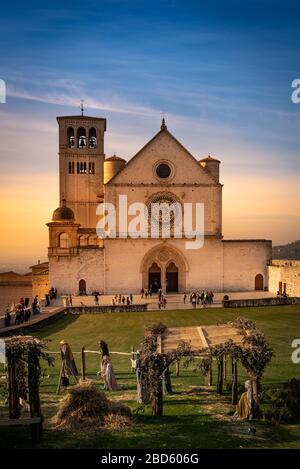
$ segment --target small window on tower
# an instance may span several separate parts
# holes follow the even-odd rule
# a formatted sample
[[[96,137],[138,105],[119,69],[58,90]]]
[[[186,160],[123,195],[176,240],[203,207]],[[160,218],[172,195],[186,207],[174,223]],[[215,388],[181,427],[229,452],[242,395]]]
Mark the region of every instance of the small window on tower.
[[[69,235],[66,233],[61,233],[59,236],[59,247],[62,248],[69,248]]]
[[[95,174],[95,163],[91,162],[93,163],[89,162],[89,174]]]

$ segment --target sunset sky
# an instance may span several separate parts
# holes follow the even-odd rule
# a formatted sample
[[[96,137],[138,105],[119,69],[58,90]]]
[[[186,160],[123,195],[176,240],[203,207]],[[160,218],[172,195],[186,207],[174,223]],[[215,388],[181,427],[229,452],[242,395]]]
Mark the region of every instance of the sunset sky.
[[[107,157],[115,153],[129,160],[159,129],[162,113],[166,118],[168,129],[198,158],[206,156],[209,152],[221,160],[221,181],[223,185],[223,233],[226,238],[266,238],[280,244],[300,239],[300,106],[291,102],[291,82],[300,76],[300,7],[297,1],[255,0],[242,2],[229,0],[212,2],[168,0],[103,0],[34,2],[34,1],[7,3],[1,9],[0,50],[1,63],[0,76],[7,84],[7,103],[0,105],[1,170],[0,175],[1,218],[0,271],[12,270],[23,271],[39,259],[46,260],[48,239],[46,224],[58,204],[58,132],[56,116],[79,113],[80,98],[85,100],[86,114],[107,118],[105,149]]]

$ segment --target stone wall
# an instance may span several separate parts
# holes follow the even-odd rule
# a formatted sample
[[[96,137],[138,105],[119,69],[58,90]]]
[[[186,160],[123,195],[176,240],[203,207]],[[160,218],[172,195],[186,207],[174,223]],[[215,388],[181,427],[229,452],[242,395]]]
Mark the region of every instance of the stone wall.
[[[282,297],[278,298],[257,298],[247,299],[223,300],[223,307],[227,308],[250,307],[273,306],[291,305],[300,304],[300,298],[294,297]]]
[[[261,240],[223,240],[224,252],[224,291],[253,291],[255,288],[255,278],[257,274],[262,274],[264,281],[263,288],[268,289],[268,265],[271,259],[272,251],[272,245],[271,241]]]
[[[55,288],[56,287],[59,295],[69,295],[67,294],[77,295],[79,291],[79,280],[85,280],[86,284],[86,290],[88,293],[95,291],[104,292],[104,250],[101,248],[91,248],[89,247],[80,249],[77,257],[71,257],[49,258],[49,284]]]
[[[282,282],[282,291],[286,290],[287,295],[300,297],[300,260],[273,260],[271,265],[269,267],[269,290],[275,293],[280,289],[279,282]]]

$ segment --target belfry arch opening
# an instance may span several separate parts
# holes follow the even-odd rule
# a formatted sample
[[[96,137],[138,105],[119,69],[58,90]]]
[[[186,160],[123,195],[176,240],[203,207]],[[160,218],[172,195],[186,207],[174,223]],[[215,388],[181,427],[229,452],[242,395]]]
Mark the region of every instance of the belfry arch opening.
[[[83,127],[79,127],[77,133],[78,146],[79,148],[83,148],[86,147],[87,143],[86,142],[86,131]]]
[[[73,148],[75,145],[75,139],[74,128],[72,127],[68,127],[67,132],[67,136],[68,144],[69,148]]]
[[[157,292],[161,287],[161,269],[155,261],[150,267],[148,271],[148,289],[150,289],[154,292]]]
[[[93,127],[89,129],[89,148],[96,148],[97,146],[96,131],[97,130]]]

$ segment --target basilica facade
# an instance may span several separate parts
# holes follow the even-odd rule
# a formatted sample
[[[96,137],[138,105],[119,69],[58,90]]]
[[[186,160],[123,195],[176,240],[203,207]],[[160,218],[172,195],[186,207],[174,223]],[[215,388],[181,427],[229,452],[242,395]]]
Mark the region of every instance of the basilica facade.
[[[166,292],[177,292],[207,289],[215,291],[241,291],[264,290],[268,284],[268,266],[271,260],[272,242],[264,239],[248,240],[224,240],[222,229],[222,185],[220,181],[220,161],[210,156],[197,160],[168,130],[164,120],[158,133],[135,155],[128,162],[117,155],[105,159],[104,146],[104,137],[106,129],[106,119],[80,115],[58,117],[59,135],[59,161],[60,203],[48,224],[49,232],[49,285],[56,287],[60,294],[74,294],[97,291],[107,294],[137,292],[151,287],[154,291],[161,287]],[[97,207],[103,202],[113,204],[116,208],[116,220],[120,209],[118,203],[120,196],[126,196],[127,204],[142,203],[148,208],[154,202],[180,205],[202,203],[204,208],[204,232],[203,247],[196,249],[187,249],[186,237],[164,236],[134,238],[124,233],[118,224],[115,237],[103,239],[97,236]]]

